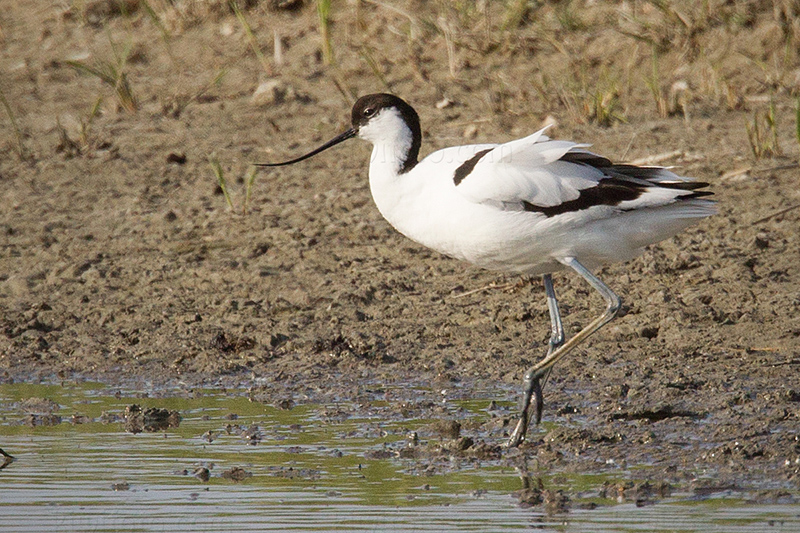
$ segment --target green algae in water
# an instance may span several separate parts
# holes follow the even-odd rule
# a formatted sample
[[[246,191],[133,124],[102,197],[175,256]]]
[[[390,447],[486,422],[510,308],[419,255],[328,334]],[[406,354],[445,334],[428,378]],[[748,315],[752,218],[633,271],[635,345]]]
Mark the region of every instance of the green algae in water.
[[[149,397],[99,384],[85,383],[65,385],[0,385],[0,447],[17,459],[0,472],[0,531],[233,531],[510,531],[534,528],[565,531],[749,531],[761,531],[770,523],[775,531],[800,530],[800,517],[791,502],[753,505],[734,495],[702,499],[679,495],[642,507],[599,497],[603,481],[621,481],[621,475],[559,473],[543,475],[542,484],[550,490],[564,489],[572,499],[569,512],[548,515],[546,505],[523,508],[513,494],[523,487],[519,472],[503,458],[493,459],[404,454],[411,432],[419,432],[423,443],[437,440],[425,431],[432,418],[456,418],[471,428],[488,419],[487,400],[451,401],[435,410],[436,416],[425,418],[426,410],[413,410],[409,418],[386,401],[321,405],[299,403],[287,409],[252,401],[246,390],[196,389],[152,392]],[[151,432],[127,433],[121,417],[130,404],[180,412],[180,425]],[[51,425],[31,425],[30,411],[49,411]],[[206,483],[194,474],[205,468],[210,474]],[[245,474],[236,482],[234,468],[240,468]]]

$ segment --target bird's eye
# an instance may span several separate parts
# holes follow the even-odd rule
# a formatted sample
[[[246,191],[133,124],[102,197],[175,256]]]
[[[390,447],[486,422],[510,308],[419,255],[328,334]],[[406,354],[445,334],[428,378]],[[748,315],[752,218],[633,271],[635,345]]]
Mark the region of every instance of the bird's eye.
[[[363,113],[365,117],[371,117],[375,112],[375,108],[371,107],[368,107],[364,109]]]

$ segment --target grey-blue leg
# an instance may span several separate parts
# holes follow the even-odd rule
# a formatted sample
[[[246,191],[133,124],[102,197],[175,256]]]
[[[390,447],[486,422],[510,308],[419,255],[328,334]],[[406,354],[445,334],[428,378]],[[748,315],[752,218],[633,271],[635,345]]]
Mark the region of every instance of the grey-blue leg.
[[[516,427],[509,441],[509,446],[516,446],[524,439],[530,419],[530,409],[532,405],[536,424],[540,424],[543,408],[543,397],[542,390],[550,370],[540,379],[533,376],[530,372],[526,373],[523,385],[523,395],[520,418]],[[550,355],[562,345],[565,340],[563,326],[551,274],[545,274],[543,278],[551,324],[551,332],[546,357]]]
[[[542,382],[546,380],[552,367],[564,356],[584,340],[614,318],[618,314],[621,304],[619,297],[579,262],[574,258],[568,257],[560,261],[571,268],[580,275],[603,296],[607,304],[604,313],[595,319],[567,342],[564,341],[564,333],[550,276],[546,275],[544,279],[551,319],[551,342],[546,357],[529,369],[524,378],[523,403],[520,418],[507,444],[508,448],[518,446],[525,438],[529,424],[531,403],[536,414],[536,424],[540,422],[543,405]]]
[[[551,275],[548,274],[543,277],[551,323],[551,333],[546,358],[565,343],[565,335]],[[536,417],[535,421],[537,425],[541,422],[543,403],[541,389],[543,389],[552,370],[551,366],[540,380],[539,393],[535,396],[534,413]]]

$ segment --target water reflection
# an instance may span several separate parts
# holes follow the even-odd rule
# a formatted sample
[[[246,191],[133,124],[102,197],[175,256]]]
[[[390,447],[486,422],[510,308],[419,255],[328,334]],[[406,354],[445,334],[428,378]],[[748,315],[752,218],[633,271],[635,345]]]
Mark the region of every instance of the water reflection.
[[[247,391],[205,390],[151,398],[94,384],[64,386],[14,384],[0,386],[0,444],[5,462],[0,478],[0,531],[412,531],[511,531],[518,530],[573,531],[759,531],[772,523],[771,531],[800,531],[800,517],[792,502],[750,505],[734,492],[713,494],[711,498],[693,499],[686,495],[659,493],[660,488],[605,476],[564,474],[542,478],[508,462],[484,442],[485,453],[467,456],[432,452],[439,444],[424,446],[420,435],[446,434],[442,446],[466,446],[457,430],[464,424],[478,440],[489,402],[454,402],[425,409],[411,404],[403,413],[382,402],[315,405],[294,402],[276,406],[250,401]],[[618,505],[608,486],[624,491],[625,481],[639,494],[657,495]],[[458,426],[440,420],[459,420]]]

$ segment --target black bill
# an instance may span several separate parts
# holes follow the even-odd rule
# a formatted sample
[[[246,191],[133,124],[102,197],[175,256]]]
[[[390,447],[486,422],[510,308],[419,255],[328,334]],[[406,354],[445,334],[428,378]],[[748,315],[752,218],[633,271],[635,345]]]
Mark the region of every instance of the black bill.
[[[336,145],[357,135],[357,129],[352,128],[337,136],[321,146],[302,156],[285,162],[278,163],[254,164],[258,167],[271,167],[289,165],[305,160],[327,149]]]

